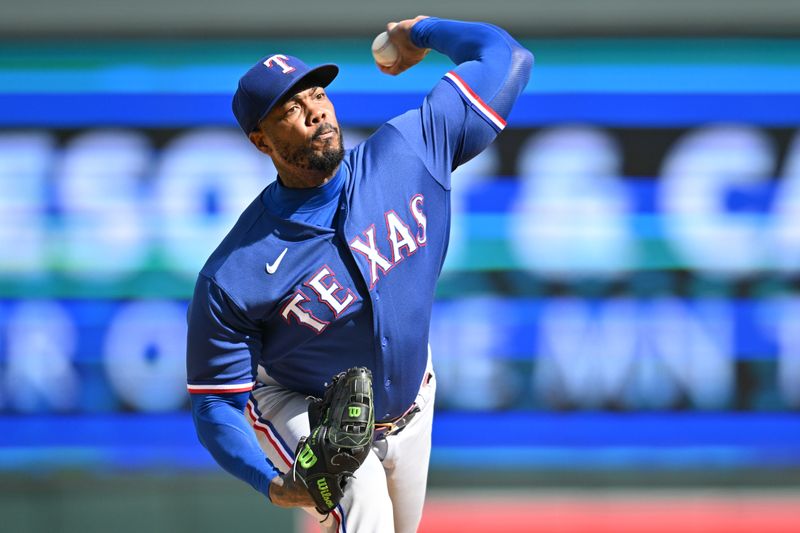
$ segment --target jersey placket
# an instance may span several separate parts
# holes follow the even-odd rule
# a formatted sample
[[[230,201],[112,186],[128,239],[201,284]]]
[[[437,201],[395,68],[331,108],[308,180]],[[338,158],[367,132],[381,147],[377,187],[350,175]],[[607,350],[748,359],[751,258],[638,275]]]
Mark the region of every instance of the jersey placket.
[[[369,295],[370,306],[372,315],[374,347],[374,364],[375,371],[373,384],[382,384],[381,401],[375,405],[389,406],[389,390],[391,386],[391,376],[386,376],[384,361],[389,359],[390,355],[388,343],[388,338],[385,337],[382,325],[382,308],[380,292],[378,285],[371,287],[371,275],[369,271],[369,264],[364,265],[359,260],[355,252],[348,243],[358,234],[348,234],[349,207],[345,199],[344,193],[340,209],[340,217],[337,231],[341,237],[339,241],[347,250],[347,257],[353,261],[360,277],[365,293]],[[376,411],[376,419],[386,419],[390,417],[390,413]]]

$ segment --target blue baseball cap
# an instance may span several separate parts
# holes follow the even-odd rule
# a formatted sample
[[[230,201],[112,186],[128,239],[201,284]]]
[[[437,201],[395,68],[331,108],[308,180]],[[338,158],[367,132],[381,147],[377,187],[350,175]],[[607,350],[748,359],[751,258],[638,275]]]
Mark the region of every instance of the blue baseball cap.
[[[263,58],[241,77],[232,102],[233,113],[245,134],[252,132],[275,105],[284,97],[300,82],[306,80],[325,88],[338,74],[339,68],[334,64],[326,64],[311,68],[298,58],[282,54],[275,54]]]

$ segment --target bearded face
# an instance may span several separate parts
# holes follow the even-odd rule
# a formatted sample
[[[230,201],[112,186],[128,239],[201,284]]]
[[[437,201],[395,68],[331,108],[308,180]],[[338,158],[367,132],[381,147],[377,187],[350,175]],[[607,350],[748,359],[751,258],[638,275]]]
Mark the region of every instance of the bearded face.
[[[294,145],[289,142],[273,138],[273,143],[278,157],[290,165],[298,169],[327,174],[333,173],[341,162],[344,156],[343,136],[338,128],[329,123],[325,123],[318,126],[308,143],[304,144]]]
[[[250,140],[263,152],[271,157],[284,184],[290,187],[314,187],[326,182],[336,170],[344,157],[344,144],[332,102],[327,97],[324,88],[317,86],[301,88],[272,109],[250,136]]]

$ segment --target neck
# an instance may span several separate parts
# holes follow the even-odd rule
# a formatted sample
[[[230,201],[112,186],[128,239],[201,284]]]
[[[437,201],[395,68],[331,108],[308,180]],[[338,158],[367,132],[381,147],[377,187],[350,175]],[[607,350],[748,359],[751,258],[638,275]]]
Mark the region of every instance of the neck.
[[[293,169],[287,167],[277,168],[281,183],[288,188],[312,188],[322,186],[331,180],[336,174],[340,166],[339,165],[330,173],[326,173],[305,169],[301,170]]]

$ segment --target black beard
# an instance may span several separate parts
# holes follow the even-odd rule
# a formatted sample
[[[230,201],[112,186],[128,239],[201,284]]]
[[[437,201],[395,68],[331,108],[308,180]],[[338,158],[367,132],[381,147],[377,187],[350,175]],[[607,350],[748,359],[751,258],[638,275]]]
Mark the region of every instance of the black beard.
[[[308,149],[307,159],[309,168],[324,174],[332,174],[342,161],[344,156],[344,150],[341,136],[338,136],[339,139],[338,146],[332,146],[323,150],[320,154]]]
[[[343,137],[340,131],[332,126],[327,124],[319,127],[312,138],[312,142],[322,134],[333,130],[336,134],[329,145],[327,144],[320,154],[310,144],[299,148],[290,153],[287,146],[278,146],[282,158],[286,161],[297,167],[321,173],[327,175],[332,174],[343,159],[345,151],[343,145]]]

